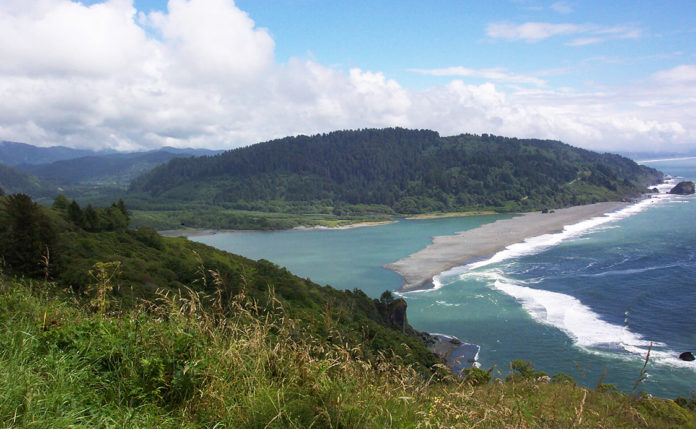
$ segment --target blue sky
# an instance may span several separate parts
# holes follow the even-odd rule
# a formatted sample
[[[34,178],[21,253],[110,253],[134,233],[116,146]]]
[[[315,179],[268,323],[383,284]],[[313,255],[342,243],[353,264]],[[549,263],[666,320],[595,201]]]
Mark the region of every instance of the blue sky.
[[[238,0],[116,0],[98,1],[44,0],[33,2],[10,0],[0,6],[0,46],[23,39],[21,46],[0,48],[9,65],[0,66],[0,139],[85,147],[146,148],[168,144],[178,146],[234,147],[284,135],[305,134],[348,128],[399,126],[435,129],[445,135],[467,132],[556,139],[598,150],[690,150],[696,148],[696,35],[693,27],[696,1],[481,1],[447,0],[420,1]]]
[[[276,43],[276,59],[282,63],[293,57],[309,57],[321,63],[346,70],[355,67],[382,72],[408,86],[425,86],[440,83],[445,79],[424,78],[408,70],[443,68],[457,66],[482,69],[502,67],[512,72],[542,76],[551,83],[576,87],[586,84],[620,84],[630,80],[638,80],[654,72],[680,64],[684,61],[696,62],[696,29],[693,24],[696,16],[696,1],[576,1],[487,1],[445,0],[428,2],[413,0],[390,1],[268,0],[237,0],[236,5],[249,14],[258,26],[268,28]],[[584,26],[589,29],[538,39],[505,39],[488,36],[487,27],[493,24],[521,25],[530,22]],[[138,10],[166,10],[166,1],[135,1]],[[582,46],[568,46],[574,41],[594,38],[602,40]]]

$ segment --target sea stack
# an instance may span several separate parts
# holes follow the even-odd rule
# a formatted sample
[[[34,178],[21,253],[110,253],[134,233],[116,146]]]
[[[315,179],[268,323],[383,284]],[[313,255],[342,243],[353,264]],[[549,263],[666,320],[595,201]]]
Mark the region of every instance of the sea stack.
[[[695,192],[695,187],[694,182],[690,181],[684,181],[679,183],[669,191],[669,194],[685,195],[694,194]]]

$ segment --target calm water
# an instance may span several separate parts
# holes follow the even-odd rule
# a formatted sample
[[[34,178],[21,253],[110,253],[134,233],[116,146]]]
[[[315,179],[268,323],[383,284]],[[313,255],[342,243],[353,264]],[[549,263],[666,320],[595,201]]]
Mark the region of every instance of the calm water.
[[[537,237],[503,251],[489,260],[453,270],[438,277],[436,290],[406,294],[409,322],[417,329],[453,335],[481,346],[479,364],[486,369],[495,366],[502,376],[509,374],[509,361],[522,358],[532,361],[536,368],[551,374],[564,371],[582,384],[594,387],[605,371],[604,383],[610,383],[625,391],[631,391],[638,377],[651,343],[648,377],[637,389],[660,396],[690,396],[696,392],[696,362],[679,361],[679,352],[696,350],[696,197],[660,195],[608,216],[573,225],[560,234]],[[268,259],[316,282],[344,289],[360,288],[375,298],[384,291],[398,288],[401,283],[399,276],[381,267],[427,246],[434,235],[448,235],[508,216],[478,216],[474,217],[403,221],[389,225],[345,230],[327,230],[221,233],[193,238],[216,247],[256,259]],[[696,179],[696,159],[648,163],[666,173],[691,180]]]

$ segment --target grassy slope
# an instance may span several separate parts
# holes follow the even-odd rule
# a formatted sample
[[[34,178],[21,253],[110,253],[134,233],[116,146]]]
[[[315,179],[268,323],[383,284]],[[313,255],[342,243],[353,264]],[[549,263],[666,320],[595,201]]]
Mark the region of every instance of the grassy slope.
[[[627,396],[619,393],[585,389],[568,382],[543,382],[518,375],[507,381],[476,386],[453,376],[435,380],[420,375],[401,360],[388,355],[369,360],[362,358],[361,345],[327,341],[306,330],[277,303],[261,309],[242,293],[203,311],[198,294],[161,296],[127,309],[119,309],[115,300],[96,307],[77,295],[60,293],[53,284],[0,278],[0,419],[9,427],[68,427],[72,425],[95,427],[321,427],[612,427],[696,427],[696,412],[668,400]]]

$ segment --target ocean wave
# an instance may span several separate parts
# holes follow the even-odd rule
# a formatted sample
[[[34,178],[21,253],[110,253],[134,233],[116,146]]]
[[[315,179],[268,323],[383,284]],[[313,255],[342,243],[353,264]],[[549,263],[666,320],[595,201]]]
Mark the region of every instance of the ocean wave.
[[[441,300],[435,300],[436,304],[447,307],[458,307],[462,305],[461,303],[451,303]]]
[[[528,313],[538,322],[555,327],[568,335],[576,346],[590,353],[630,360],[645,359],[650,349],[650,359],[653,363],[678,367],[696,369],[693,364],[678,359],[678,353],[669,349],[666,344],[649,340],[637,333],[630,331],[627,326],[621,326],[602,320],[599,315],[575,297],[559,293],[523,286],[520,281],[512,281],[490,270],[479,274],[487,277],[493,282],[492,287],[516,299]],[[628,323],[628,314],[624,322]]]
[[[562,232],[552,234],[548,234],[527,238],[523,242],[513,244],[498,252],[489,258],[453,268],[433,277],[433,288],[428,290],[436,290],[461,279],[463,275],[473,270],[504,261],[540,253],[569,239],[577,239],[586,234],[605,228],[613,226],[607,224],[621,220],[642,212],[664,201],[669,201],[672,195],[660,194],[642,200],[619,210],[585,220],[575,224],[565,226]]]
[[[603,271],[598,273],[588,274],[577,274],[578,277],[582,277],[599,278],[608,276],[621,275],[627,275],[638,274],[651,271],[678,267],[682,264],[669,264],[667,265],[659,265],[641,268],[618,270],[613,270]]]

